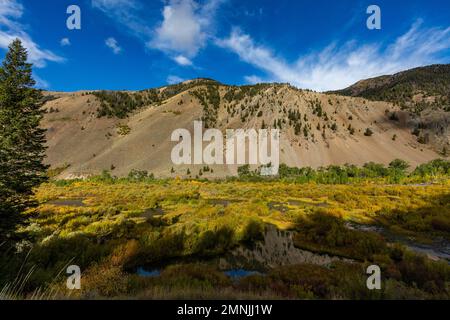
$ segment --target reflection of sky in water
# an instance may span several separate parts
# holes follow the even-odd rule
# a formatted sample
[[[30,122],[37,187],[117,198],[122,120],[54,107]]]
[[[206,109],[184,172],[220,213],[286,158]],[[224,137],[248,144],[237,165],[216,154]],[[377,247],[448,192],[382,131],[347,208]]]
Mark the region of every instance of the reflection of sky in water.
[[[261,275],[261,273],[256,271],[247,270],[241,269],[232,269],[234,270],[229,270],[224,272],[224,274],[232,278],[236,279],[241,278],[252,275]],[[148,271],[141,267],[140,266],[137,270],[137,275],[144,277],[157,277],[161,274],[160,270],[155,269],[155,270]]]
[[[232,278],[240,278],[252,275],[256,275],[261,273],[258,273],[260,272],[247,270],[241,269],[235,269],[233,270],[229,270],[224,272],[226,275]]]
[[[139,276],[148,277],[156,277],[160,276],[160,272],[161,271],[157,270],[148,271],[141,267],[139,269],[138,267],[137,273]]]

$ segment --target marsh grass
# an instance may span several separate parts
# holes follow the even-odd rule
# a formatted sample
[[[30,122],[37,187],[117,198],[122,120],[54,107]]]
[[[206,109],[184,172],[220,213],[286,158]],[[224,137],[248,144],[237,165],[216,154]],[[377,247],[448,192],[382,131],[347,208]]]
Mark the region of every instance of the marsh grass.
[[[30,257],[32,250],[31,248],[26,255],[16,275],[12,281],[5,283],[0,291],[0,300],[54,300],[61,296],[58,287],[61,281],[61,275],[66,269],[66,267],[70,264],[70,260],[59,272],[53,279],[52,281],[32,289],[31,291],[29,288],[29,282],[37,268],[37,265],[27,266],[27,262]]]
[[[32,242],[33,249],[24,259],[22,255],[12,255],[12,272],[2,275],[1,299],[116,298],[136,297],[143,298],[263,298],[304,299],[315,298],[338,299],[427,298],[448,298],[450,276],[448,264],[434,262],[406,251],[402,248],[392,247],[379,235],[347,229],[346,223],[377,224],[396,234],[403,234],[421,241],[431,241],[437,237],[450,240],[450,180],[441,176],[435,183],[417,184],[410,176],[405,184],[392,184],[386,179],[372,178],[344,184],[324,184],[313,181],[298,183],[297,178],[268,180],[234,179],[212,181],[171,179],[159,180],[143,172],[134,172],[129,178],[117,179],[106,173],[86,180],[64,181],[51,181],[36,189],[37,209],[26,213],[29,223],[17,231]],[[299,265],[273,269],[264,276],[250,276],[233,283],[211,262],[240,246],[246,246],[262,240],[266,224],[295,232],[295,246],[318,253],[325,253],[353,259],[356,263],[323,267]],[[375,294],[366,292],[364,267],[369,263],[378,263],[386,275],[384,292]],[[72,292],[65,289],[61,273],[71,261],[82,268],[82,291]],[[161,276],[154,279],[139,278],[134,272],[138,266],[161,269]],[[57,201],[63,199],[82,199],[84,206],[70,206]],[[437,166],[421,168],[424,177]]]

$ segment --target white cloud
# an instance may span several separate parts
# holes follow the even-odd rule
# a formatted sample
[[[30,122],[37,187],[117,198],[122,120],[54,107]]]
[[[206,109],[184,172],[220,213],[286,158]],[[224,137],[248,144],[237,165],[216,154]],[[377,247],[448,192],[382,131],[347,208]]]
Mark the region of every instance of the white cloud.
[[[257,46],[249,35],[242,33],[240,29],[234,28],[229,38],[225,39],[220,39],[215,42],[221,47],[226,48],[236,53],[243,61],[251,64],[286,82],[294,83],[298,81],[298,74],[289,64],[278,57],[269,49],[262,46]]]
[[[177,63],[182,66],[191,66],[193,64],[191,60],[182,55],[179,55],[173,58],[173,60]]]
[[[157,29],[155,38],[149,44],[150,47],[156,48],[166,52],[179,52],[191,57],[196,55],[199,50],[203,47],[207,38],[207,34],[201,24],[207,21],[196,15],[197,5],[194,1],[188,0],[171,0],[169,5],[165,5],[163,12],[163,20],[161,24]]]
[[[105,42],[106,46],[110,48],[113,52],[114,54],[118,54],[121,53],[122,49],[118,44],[117,40],[115,38],[111,37],[105,40]]]
[[[255,75],[250,75],[252,76],[246,76],[244,77],[245,81],[249,84],[256,84],[266,82],[263,79]]]
[[[70,39],[68,38],[62,38],[60,42],[60,45],[63,46],[70,46],[71,44]]]
[[[195,57],[200,50],[206,46],[207,42],[212,36],[212,24],[216,11],[222,0],[210,0],[201,6],[193,0],[170,0],[168,5],[163,8],[163,20],[157,29],[153,38],[148,44],[149,48],[155,48],[170,54],[176,53],[191,58]]]
[[[48,89],[50,86],[50,84],[45,80],[39,77],[38,75],[34,74],[33,77],[36,83],[36,87],[42,89]]]
[[[255,44],[254,40],[248,35],[243,33],[238,29],[234,29],[228,38],[217,40],[217,45],[230,50],[238,55],[240,59],[266,72],[271,81],[288,82],[298,87],[314,89],[319,91],[334,90],[346,87],[360,80],[385,74],[390,74],[419,66],[442,62],[438,55],[450,48],[450,28],[422,28],[422,21],[418,20],[406,33],[399,37],[392,43],[383,46],[379,44],[368,44],[360,45],[354,41],[350,41],[340,46],[334,43],[320,51],[300,57],[297,61],[290,63],[275,55],[270,48]],[[256,79],[248,77],[247,81]]]
[[[159,50],[165,53],[178,64],[185,66],[193,65],[191,61],[213,36],[213,22],[215,14],[220,4],[228,0],[204,0],[201,4],[195,0],[164,0],[165,4],[162,11],[162,20],[156,26],[152,25],[150,27],[148,20],[142,18],[144,8],[137,0],[91,0],[92,6],[102,11],[109,17],[123,26],[135,36],[144,41],[147,48]]]
[[[45,67],[48,61],[55,62],[63,62],[64,58],[60,57],[49,50],[41,49],[39,45],[33,41],[30,35],[26,32],[25,28],[18,20],[22,17],[24,8],[20,3],[15,0],[0,0],[0,48],[7,49],[9,45],[14,39],[19,38],[24,46],[28,51],[28,60],[39,68]]]
[[[184,79],[175,75],[169,75],[166,80],[168,84],[177,84],[182,82],[185,81]]]

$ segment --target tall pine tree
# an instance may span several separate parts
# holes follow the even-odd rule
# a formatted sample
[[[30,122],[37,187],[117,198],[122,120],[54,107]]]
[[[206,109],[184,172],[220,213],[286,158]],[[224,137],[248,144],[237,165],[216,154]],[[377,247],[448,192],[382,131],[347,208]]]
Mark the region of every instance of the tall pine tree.
[[[10,45],[0,70],[0,244],[11,237],[15,229],[23,220],[22,212],[33,205],[32,196],[33,188],[46,180],[46,172],[47,166],[43,164],[45,153],[45,131],[38,126],[43,116],[42,105],[42,95],[40,91],[34,88],[35,82],[32,77],[32,65],[27,62],[27,52],[20,40],[16,39]]]

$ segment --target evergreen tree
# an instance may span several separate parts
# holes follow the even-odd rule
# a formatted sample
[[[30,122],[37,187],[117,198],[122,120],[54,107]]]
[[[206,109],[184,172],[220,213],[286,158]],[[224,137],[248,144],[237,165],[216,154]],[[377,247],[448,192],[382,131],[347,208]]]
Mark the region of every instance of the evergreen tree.
[[[35,82],[32,77],[32,65],[27,62],[27,51],[22,45],[20,40],[16,39],[11,43],[7,54],[0,69],[0,243],[10,238],[18,224],[22,222],[22,212],[33,205],[32,197],[33,189],[46,180],[46,172],[47,166],[43,164],[45,153],[45,131],[39,127],[43,114],[41,107],[43,98],[40,91],[34,88]]]

